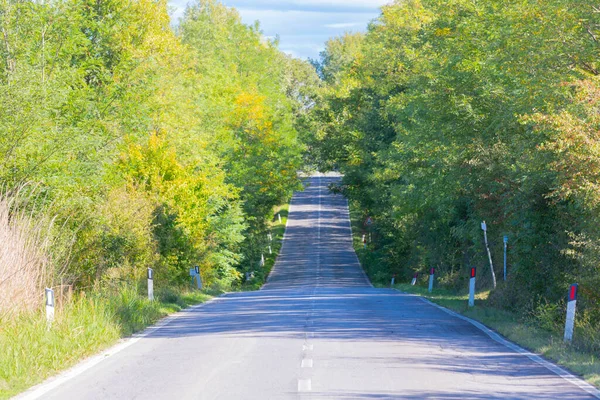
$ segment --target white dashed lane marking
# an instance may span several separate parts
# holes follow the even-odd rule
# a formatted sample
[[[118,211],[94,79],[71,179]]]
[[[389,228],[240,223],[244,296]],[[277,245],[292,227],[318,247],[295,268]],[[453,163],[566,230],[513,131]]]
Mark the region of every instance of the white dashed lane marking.
[[[313,360],[311,359],[303,359],[301,363],[301,368],[312,368],[313,366]]]
[[[309,379],[299,379],[298,382],[298,392],[307,392],[312,390],[311,387],[311,380]]]

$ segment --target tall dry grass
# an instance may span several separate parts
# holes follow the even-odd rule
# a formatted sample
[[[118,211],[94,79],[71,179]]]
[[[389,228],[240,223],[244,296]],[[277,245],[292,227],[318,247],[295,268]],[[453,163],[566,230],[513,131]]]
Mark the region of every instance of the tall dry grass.
[[[31,205],[35,199],[31,193],[36,191],[23,187],[20,191],[0,192],[0,319],[24,312],[31,312],[40,308],[44,302],[44,287],[51,286],[57,271],[56,259],[53,255],[52,248],[54,241],[52,233],[54,221],[40,212],[32,211]]]

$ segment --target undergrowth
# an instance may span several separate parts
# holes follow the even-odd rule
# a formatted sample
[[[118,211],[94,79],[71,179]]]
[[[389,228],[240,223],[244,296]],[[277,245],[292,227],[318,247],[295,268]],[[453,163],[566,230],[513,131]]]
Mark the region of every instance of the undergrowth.
[[[522,314],[500,305],[509,305],[510,298],[504,298],[488,290],[480,290],[475,295],[475,307],[468,307],[468,296],[466,289],[461,291],[452,286],[448,287],[436,284],[432,293],[428,292],[428,276],[420,275],[415,286],[403,281],[398,276],[394,288],[404,292],[423,296],[438,304],[482,323],[501,334],[508,339],[533,352],[549,359],[567,368],[595,386],[600,388],[600,362],[596,348],[599,339],[596,335],[600,330],[589,322],[589,317],[578,313],[573,343],[565,344],[563,340],[564,318],[565,304],[546,304],[536,308],[533,312]],[[366,273],[376,287],[390,287],[391,278],[381,265],[381,260],[368,242],[366,249],[362,242],[359,212],[351,207],[354,248]]]
[[[83,358],[90,356],[113,344],[121,337],[128,336],[143,329],[169,314],[208,300],[211,296],[203,292],[180,290],[175,287],[156,291],[156,301],[150,301],[138,294],[134,288],[125,287],[117,293],[111,294],[104,292],[81,293],[61,309],[57,309],[54,322],[49,326],[46,321],[45,314],[41,312],[26,314],[0,320],[0,399],[8,398],[75,364]]]
[[[258,290],[266,281],[275,263],[282,246],[289,212],[289,203],[275,208],[271,224],[271,229],[272,241],[270,241],[271,249],[271,253],[269,253],[267,246],[264,250],[265,263],[263,267],[258,266],[253,272],[253,277],[249,280],[245,281],[240,290],[247,291]],[[281,224],[279,221],[278,215],[281,215]]]

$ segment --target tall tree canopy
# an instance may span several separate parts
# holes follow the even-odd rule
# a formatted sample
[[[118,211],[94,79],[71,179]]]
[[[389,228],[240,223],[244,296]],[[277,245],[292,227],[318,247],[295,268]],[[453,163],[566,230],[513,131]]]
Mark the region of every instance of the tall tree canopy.
[[[293,59],[278,50],[277,43],[265,40],[258,26],[245,26],[236,11],[211,0],[199,0],[189,5],[181,22],[173,30],[166,1],[144,0],[56,0],[44,2],[3,0],[0,5],[0,180],[6,191],[34,181],[36,205],[58,215],[57,234],[73,245],[69,266],[60,276],[83,287],[104,282],[111,284],[141,277],[147,267],[158,268],[157,278],[184,283],[190,266],[200,265],[206,282],[228,286],[240,281],[240,273],[257,265],[267,220],[274,206],[281,204],[299,184],[297,173],[303,166],[303,146],[299,138],[300,120],[318,76],[308,63]]]
[[[509,235],[509,281],[491,295],[493,299],[511,293],[509,307],[530,310],[547,300],[561,300],[569,283],[579,282],[586,294],[585,311],[597,316],[600,284],[598,267],[600,258],[598,167],[598,121],[600,12],[592,1],[470,1],[411,0],[395,2],[383,8],[380,17],[371,24],[365,36],[349,35],[329,41],[318,67],[327,84],[321,89],[312,120],[316,130],[309,147],[315,148],[321,169],[338,168],[345,174],[342,190],[368,215],[374,216],[375,254],[381,262],[372,273],[382,281],[397,272],[407,276],[435,265],[446,283],[463,287],[467,266],[488,266],[480,223],[487,220],[496,273],[501,273],[502,235]],[[481,276],[491,283],[489,267]]]

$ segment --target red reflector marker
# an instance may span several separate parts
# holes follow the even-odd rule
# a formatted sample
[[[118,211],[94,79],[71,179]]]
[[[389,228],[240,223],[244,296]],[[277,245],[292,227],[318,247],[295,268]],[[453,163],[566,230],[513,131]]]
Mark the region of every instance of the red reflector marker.
[[[471,278],[475,278],[476,276],[476,269],[477,268],[473,267],[471,269]]]
[[[434,275],[435,271],[435,268],[431,268],[430,271],[430,275]]]
[[[578,284],[575,284],[571,285],[569,293],[569,301],[573,301],[577,299],[577,296]]]

